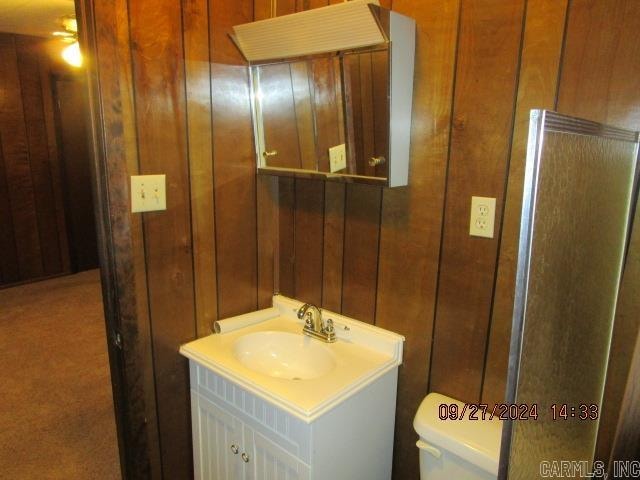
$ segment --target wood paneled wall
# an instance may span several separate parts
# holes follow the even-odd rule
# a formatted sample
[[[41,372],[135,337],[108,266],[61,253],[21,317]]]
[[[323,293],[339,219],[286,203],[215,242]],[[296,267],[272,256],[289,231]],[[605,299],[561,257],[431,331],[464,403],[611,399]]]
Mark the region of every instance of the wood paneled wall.
[[[636,129],[640,128],[640,64],[637,56],[640,4],[635,0],[425,0],[387,0],[380,3],[416,19],[418,29],[409,186],[395,189],[255,175],[247,70],[227,35],[231,25],[326,5],[329,1],[205,0],[93,0],[97,51],[94,66],[100,88],[99,110],[103,126],[119,324],[124,340],[126,409],[127,467],[129,474],[178,479],[191,476],[191,458],[187,367],[176,351],[181,343],[209,333],[212,320],[268,306],[273,289],[400,333],[407,337],[398,390],[394,479],[418,478],[418,456],[411,419],[424,395],[431,389],[468,402],[501,402],[505,386],[524,159],[529,109],[543,107]],[[139,173],[167,173],[167,211],[136,215],[129,214],[128,176]],[[471,195],[497,197],[496,238],[469,238],[467,230]],[[636,332],[640,314],[632,297],[640,284],[637,267],[625,270],[626,332]],[[623,356],[616,376],[627,378]],[[637,259],[640,246],[635,241],[629,257]],[[613,388],[612,403],[623,394]],[[622,345],[627,335],[615,336]]]
[[[51,79],[52,66],[45,40],[29,36],[0,33],[0,152],[0,286],[68,272],[70,268],[61,180],[61,175],[54,123],[54,110]]]
[[[417,478],[418,467],[411,422],[420,401],[428,391],[436,391],[467,402],[500,402],[504,399],[529,113],[531,108],[545,108],[633,129],[640,129],[640,61],[631,53],[639,44],[631,32],[640,27],[640,5],[632,0],[514,1],[476,0],[415,2],[392,0],[390,7],[416,19],[418,30],[410,180],[409,187],[391,190],[359,185],[315,185],[307,180],[280,180],[280,291],[307,301],[320,301],[324,306],[406,335],[405,358],[399,381],[394,478]],[[604,459],[610,446],[640,316],[636,300],[631,299],[631,290],[640,286],[636,264],[639,245],[634,241],[628,261],[614,339],[599,454]],[[467,235],[471,195],[497,197],[496,238],[487,240]],[[308,240],[323,238],[322,244]]]
[[[258,276],[256,196],[257,192],[247,69],[227,35],[231,25],[253,20],[253,3],[218,0],[107,1],[79,2],[96,29],[88,40],[95,50],[90,70],[100,91],[93,108],[101,119],[110,222],[115,290],[116,328],[123,337],[122,358],[125,423],[121,424],[126,472],[132,478],[192,479],[192,463],[188,373],[186,360],[178,354],[179,344],[210,333],[213,320],[257,309],[258,305]],[[140,215],[130,213],[129,175],[161,173],[167,174],[167,210]],[[261,292],[273,292],[273,275],[262,275]]]

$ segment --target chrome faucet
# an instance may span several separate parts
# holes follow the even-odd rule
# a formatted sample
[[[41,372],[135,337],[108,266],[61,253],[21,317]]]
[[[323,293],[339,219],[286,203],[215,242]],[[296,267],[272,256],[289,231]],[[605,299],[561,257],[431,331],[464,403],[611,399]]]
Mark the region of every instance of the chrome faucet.
[[[299,319],[305,319],[305,324],[303,328],[303,333],[309,336],[320,339],[328,343],[336,342],[336,338],[332,319],[323,320],[321,310],[316,306],[312,304],[306,303],[299,308],[297,314]]]

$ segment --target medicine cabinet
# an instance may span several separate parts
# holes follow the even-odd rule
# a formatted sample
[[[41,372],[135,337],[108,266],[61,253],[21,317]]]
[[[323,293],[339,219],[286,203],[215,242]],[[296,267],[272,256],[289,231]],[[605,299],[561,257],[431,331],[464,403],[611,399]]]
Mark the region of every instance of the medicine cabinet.
[[[258,172],[262,174],[317,178],[347,182],[368,183],[392,187],[408,185],[408,173],[415,44],[415,23],[413,19],[380,7],[375,1],[355,0],[325,7],[236,26],[232,38],[249,63],[251,84],[253,120]]]

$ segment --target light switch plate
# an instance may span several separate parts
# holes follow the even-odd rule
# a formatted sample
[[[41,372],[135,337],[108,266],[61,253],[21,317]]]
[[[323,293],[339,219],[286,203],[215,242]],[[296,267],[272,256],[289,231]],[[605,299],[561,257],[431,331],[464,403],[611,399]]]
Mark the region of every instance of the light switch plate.
[[[472,196],[471,203],[471,208],[469,234],[473,236],[492,238],[494,237],[495,209],[496,205],[496,199],[488,197],[480,197]]]
[[[131,176],[131,212],[146,212],[151,211],[166,210],[166,197],[165,174],[159,175],[147,175]]]
[[[330,168],[331,173],[337,172],[341,170],[346,169],[346,149],[345,144],[342,144],[329,148],[329,152]]]

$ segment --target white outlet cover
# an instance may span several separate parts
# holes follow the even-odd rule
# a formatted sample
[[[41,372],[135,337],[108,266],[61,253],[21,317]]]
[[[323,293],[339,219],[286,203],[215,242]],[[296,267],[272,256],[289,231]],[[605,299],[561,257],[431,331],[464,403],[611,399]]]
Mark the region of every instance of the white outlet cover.
[[[131,176],[131,211],[135,213],[138,212],[144,212],[166,210],[166,197],[165,174],[158,175],[145,175]]]
[[[490,238],[494,238],[494,231],[496,204],[496,198],[486,197],[480,197],[472,196],[471,201],[471,207],[469,233],[472,236]]]
[[[346,148],[345,144],[341,144],[336,146],[329,148],[330,172],[332,173],[337,172],[341,170],[346,169]]]

